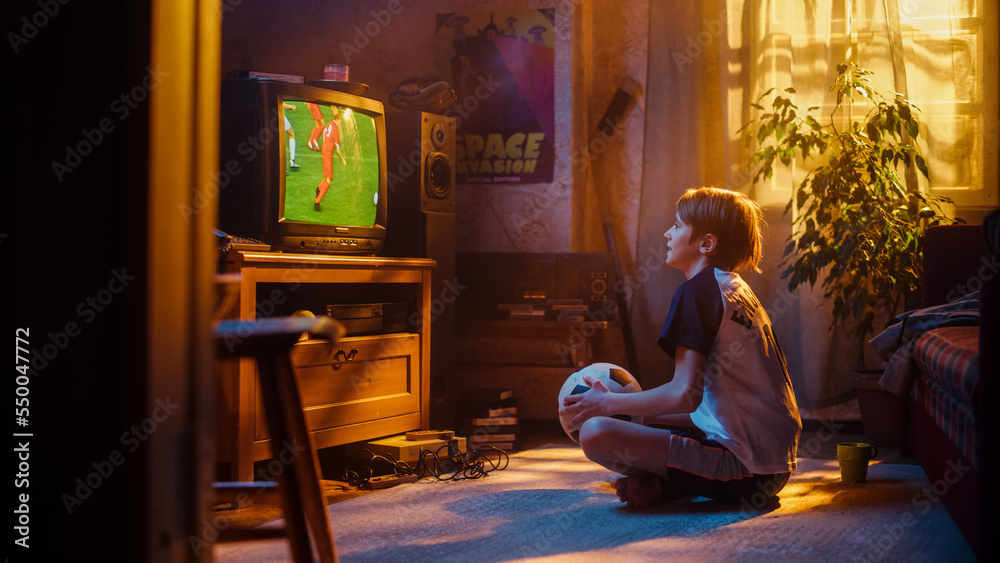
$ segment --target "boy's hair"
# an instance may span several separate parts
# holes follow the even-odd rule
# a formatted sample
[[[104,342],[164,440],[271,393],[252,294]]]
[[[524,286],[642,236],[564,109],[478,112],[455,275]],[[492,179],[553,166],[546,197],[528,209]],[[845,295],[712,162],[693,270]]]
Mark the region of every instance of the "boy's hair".
[[[712,187],[704,187],[695,189],[688,189],[677,202],[677,213],[680,219],[692,227],[692,240],[706,233],[715,234],[717,241],[716,250],[709,258],[713,266],[729,271],[734,271],[749,267],[758,272],[762,271],[757,267],[762,257],[762,239],[761,228],[764,223],[762,211],[756,203],[744,194],[729,190]]]

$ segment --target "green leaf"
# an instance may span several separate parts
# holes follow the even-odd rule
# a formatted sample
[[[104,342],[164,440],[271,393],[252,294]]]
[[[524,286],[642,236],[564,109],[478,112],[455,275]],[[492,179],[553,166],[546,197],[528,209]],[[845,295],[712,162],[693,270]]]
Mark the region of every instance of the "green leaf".
[[[899,173],[899,165],[915,166],[927,177],[927,163],[916,149],[914,140],[919,131],[918,108],[898,95],[873,89],[872,73],[849,63],[838,65],[839,74],[830,91],[838,96],[830,123],[809,113],[823,108],[811,107],[803,116],[796,116],[796,106],[780,90],[769,99],[775,109],[752,122],[744,135],[746,139],[775,137],[768,145],[761,143],[750,159],[755,168],[754,183],[763,177],[772,177],[776,159],[789,164],[801,153],[805,173],[783,210],[787,216],[794,210],[793,235],[788,237],[781,262],[781,276],[791,290],[804,283],[821,282],[824,296],[835,307],[834,323],[852,318],[859,337],[871,332],[876,312],[891,306],[908,293],[919,292],[922,260],[921,245],[923,230],[928,224],[951,224],[961,221],[943,216],[940,199],[909,192]],[[845,129],[839,128],[840,113],[851,111],[858,119]],[[854,94],[860,94],[871,101],[853,98],[854,109],[841,107],[842,97]]]
[[[879,128],[872,122],[868,122],[866,125],[866,133],[869,139],[870,139],[875,143],[879,143],[880,137]]]
[[[900,100],[896,102],[899,114],[903,120],[908,121],[912,120],[912,113],[910,108],[907,104]]]

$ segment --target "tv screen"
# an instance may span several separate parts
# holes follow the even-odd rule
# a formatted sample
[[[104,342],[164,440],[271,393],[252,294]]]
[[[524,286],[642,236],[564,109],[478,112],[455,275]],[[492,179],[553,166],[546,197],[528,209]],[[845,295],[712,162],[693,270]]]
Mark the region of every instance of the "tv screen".
[[[382,248],[386,225],[385,120],[381,102],[318,87],[267,80],[232,79],[222,81],[220,171],[232,171],[227,178],[229,185],[220,188],[220,229],[230,234],[260,239],[279,251],[374,254]]]
[[[380,179],[378,145],[375,123],[372,117],[342,106],[316,102],[281,100],[280,104],[283,115],[286,141],[282,160],[283,164],[281,214],[283,220],[332,225],[374,226],[376,222]]]

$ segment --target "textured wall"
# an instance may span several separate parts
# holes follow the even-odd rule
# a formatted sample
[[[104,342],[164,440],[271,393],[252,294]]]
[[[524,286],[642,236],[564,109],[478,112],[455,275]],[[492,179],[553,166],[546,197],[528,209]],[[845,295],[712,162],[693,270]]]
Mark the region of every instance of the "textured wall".
[[[558,1],[547,3],[515,1],[346,0],[342,1],[294,0],[278,2],[246,0],[239,2],[224,2],[222,68],[224,73],[237,68],[306,75],[310,79],[322,78],[323,65],[332,62],[348,62],[351,80],[371,86],[365,95],[388,105],[388,94],[401,80],[434,68],[433,38],[436,14],[462,10],[518,9],[556,7],[555,87],[556,159],[553,183],[539,185],[457,186],[457,250],[461,252],[493,251],[508,252],[563,252],[571,250],[572,229],[571,196],[573,182],[569,164],[572,140],[572,73],[570,36],[572,2]]]

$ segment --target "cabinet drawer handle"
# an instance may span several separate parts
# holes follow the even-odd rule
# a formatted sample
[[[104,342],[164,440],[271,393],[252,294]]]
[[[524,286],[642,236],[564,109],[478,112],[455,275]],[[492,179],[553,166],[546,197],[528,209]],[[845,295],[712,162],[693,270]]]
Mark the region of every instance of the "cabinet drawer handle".
[[[358,349],[351,349],[350,352],[346,352],[342,349],[340,349],[334,354],[333,358],[335,362],[340,361],[341,356],[343,356],[344,360],[348,362],[352,361],[355,358],[359,351]],[[332,366],[335,371],[340,369],[343,366],[340,364],[335,364]]]

